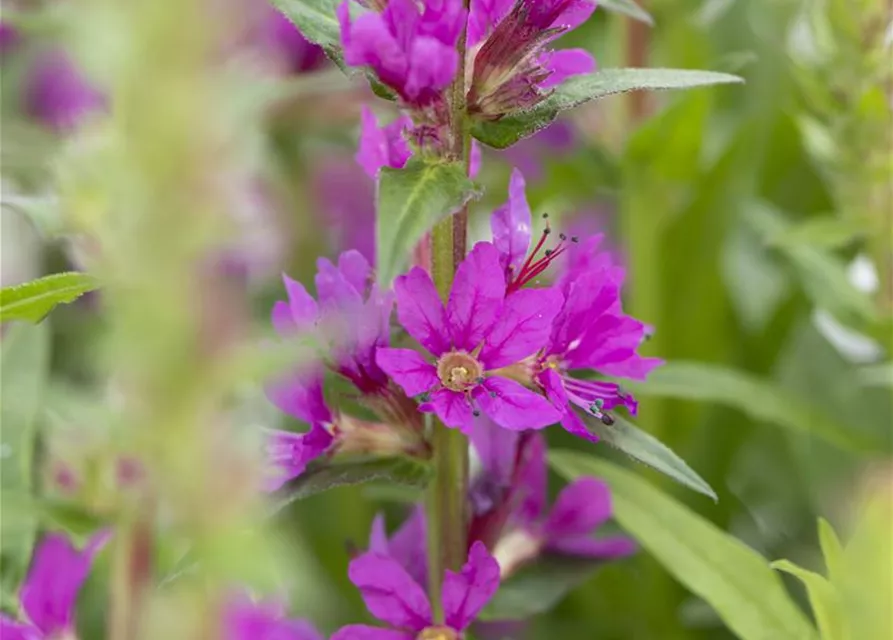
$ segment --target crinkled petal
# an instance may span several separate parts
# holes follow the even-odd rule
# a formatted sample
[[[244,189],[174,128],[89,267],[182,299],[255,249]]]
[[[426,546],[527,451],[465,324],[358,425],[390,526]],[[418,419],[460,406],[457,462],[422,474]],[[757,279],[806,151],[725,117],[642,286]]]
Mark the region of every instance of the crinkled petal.
[[[547,467],[545,453],[545,440],[541,433],[532,433],[526,436],[518,457],[518,466],[515,483],[518,493],[518,502],[513,515],[520,525],[528,525],[540,520],[545,511],[547,502]]]
[[[368,551],[350,562],[348,574],[351,581],[358,588],[369,611],[379,619],[397,628],[418,632],[431,623],[431,609],[427,596],[421,586],[414,582],[404,568],[393,557]]]
[[[483,412],[502,427],[515,430],[540,429],[560,421],[561,414],[546,398],[512,380],[495,376],[485,380],[485,382],[474,390],[473,397],[480,405]]]
[[[464,394],[446,389],[440,389],[432,394],[429,401],[418,408],[423,411],[434,411],[446,426],[458,429],[467,435],[472,430],[474,421],[473,410]]]
[[[446,313],[430,275],[421,267],[414,267],[410,272],[395,279],[394,287],[397,303],[397,315],[400,323],[412,337],[434,355],[439,356],[450,349],[450,341]]]
[[[544,533],[549,541],[568,536],[593,533],[595,529],[609,519],[612,513],[612,505],[610,491],[606,483],[591,477],[580,478],[569,484],[560,492],[543,527]]]
[[[574,349],[586,333],[620,299],[620,289],[609,268],[605,268],[580,274],[566,285],[564,306],[554,323],[548,351],[554,354],[563,354]]]
[[[310,328],[319,317],[319,309],[317,303],[302,284],[283,274],[282,277],[288,298],[288,302],[280,301],[274,304],[272,315],[272,322],[278,334],[283,337],[293,336],[296,332]]]
[[[381,167],[402,168],[411,156],[412,152],[405,138],[404,133],[412,124],[410,119],[403,114],[393,122],[380,128],[373,112],[364,104],[361,113],[361,132],[356,159],[368,176],[376,178]]]
[[[418,352],[409,349],[393,348],[382,348],[377,350],[376,359],[379,367],[387,373],[410,397],[430,391],[440,384],[435,366],[426,361]]]
[[[625,557],[634,554],[637,550],[637,545],[633,540],[620,536],[599,539],[584,535],[578,535],[561,538],[547,542],[546,550],[553,553],[597,559],[602,558],[607,560]]]
[[[583,49],[562,49],[564,50],[549,51],[540,56],[539,61],[541,66],[551,71],[550,75],[538,85],[542,89],[550,89],[560,84],[570,77],[594,72],[596,68],[595,60],[589,52]]]
[[[479,355],[479,359],[488,369],[495,369],[516,363],[544,348],[548,342],[554,318],[560,312],[563,300],[562,294],[555,288],[523,289],[509,296],[505,301],[497,321],[487,336],[482,350]]]
[[[42,634],[39,630],[32,626],[24,623],[19,623],[4,615],[0,614],[0,637],[3,640],[41,640]]]
[[[339,9],[339,16],[345,63],[351,66],[367,66],[373,69],[381,81],[399,92],[405,83],[408,67],[406,52],[388,28],[382,17],[373,11],[359,16],[352,24],[347,16],[350,9],[341,9],[349,3],[345,2]]]
[[[471,0],[467,35],[468,45],[472,46],[477,44],[492,32],[497,23],[501,21],[508,13],[514,3],[513,0]]]
[[[369,285],[372,273],[372,269],[367,259],[357,250],[352,249],[342,252],[338,259],[338,269],[346,281],[361,295],[365,292]]]
[[[47,636],[71,629],[74,622],[75,606],[78,593],[91,568],[94,556],[101,545],[91,544],[82,551],[78,551],[64,535],[52,533],[46,536],[37,547],[30,569],[20,592],[21,604],[30,621]],[[104,531],[99,534],[105,540],[109,534]]]
[[[481,541],[475,541],[469,552],[468,561],[459,573],[447,570],[444,577],[442,598],[446,624],[454,629],[461,631],[466,629],[474,620],[477,615],[495,594],[499,586],[500,566]]]
[[[500,255],[500,262],[504,268],[512,267],[516,269],[521,266],[530,247],[532,222],[530,208],[526,198],[524,175],[517,169],[513,169],[508,190],[509,197],[507,202],[496,209],[491,216],[490,221],[493,243]]]
[[[366,625],[347,625],[334,633],[331,637],[331,640],[414,640],[415,634],[395,630],[379,628]]]
[[[264,490],[271,492],[277,490],[288,481],[300,475],[305,469],[308,463],[321,456],[330,448],[334,441],[333,436],[320,424],[314,424],[309,431],[302,434],[278,430],[267,430],[267,461],[269,465],[269,473],[264,484]]]
[[[445,45],[435,38],[427,37],[419,37],[415,39],[409,54],[409,68],[403,94],[411,100],[426,103],[450,84],[455,76],[458,66],[458,54],[454,46]]]
[[[284,378],[267,386],[266,391],[268,399],[283,412],[307,423],[326,422],[331,422],[331,413],[325,402],[322,387],[322,376],[320,372],[302,372]]]
[[[451,330],[451,336],[456,347],[470,351],[476,348],[488,333],[495,322],[502,305],[505,289],[505,284],[499,262],[499,253],[491,243],[481,242],[476,244],[457,270],[447,306],[447,316]]]

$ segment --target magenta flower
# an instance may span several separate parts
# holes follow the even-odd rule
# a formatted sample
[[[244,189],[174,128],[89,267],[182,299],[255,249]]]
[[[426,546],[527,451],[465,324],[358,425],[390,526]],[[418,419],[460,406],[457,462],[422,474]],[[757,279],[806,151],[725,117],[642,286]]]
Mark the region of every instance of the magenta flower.
[[[369,177],[376,179],[381,167],[402,168],[413,154],[407,142],[405,133],[412,128],[412,121],[408,116],[402,115],[386,126],[379,127],[374,113],[364,104],[361,115],[361,132],[358,151],[356,155],[357,161]]]
[[[223,640],[323,640],[323,636],[308,622],[303,620],[287,619],[281,606],[273,603],[256,603],[246,596],[239,595],[228,602],[223,614]]]
[[[308,41],[291,21],[276,9],[264,2],[265,18],[262,25],[264,37],[268,46],[282,59],[286,71],[295,74],[304,73],[315,70],[323,65],[326,59],[325,53],[321,47]]]
[[[426,533],[427,529],[424,509],[420,506],[416,506],[405,521],[389,538],[386,533],[384,515],[378,514],[373,521],[371,528],[368,551],[390,556],[400,564],[417,584],[423,585],[427,584],[427,558]]]
[[[368,609],[374,616],[393,628],[385,629],[363,625],[347,625],[334,634],[331,640],[416,640],[420,638],[459,638],[499,588],[499,565],[480,542],[471,546],[467,562],[459,573],[446,570],[442,590],[442,604],[444,615],[444,625],[434,623],[430,602],[424,590],[393,557],[379,553],[368,552],[354,559],[349,565],[349,578],[359,588]]]
[[[368,178],[358,165],[342,157],[331,157],[321,161],[314,167],[313,184],[315,200],[319,203],[318,208],[329,231],[333,246],[339,251],[358,250],[368,261],[373,262],[375,258],[375,206],[374,181]]]
[[[18,31],[12,26],[5,22],[0,21],[0,57],[4,57],[15,49],[19,43],[20,39]]]
[[[555,422],[560,414],[542,395],[503,375],[503,369],[539,352],[545,343],[550,325],[561,305],[561,294],[552,288],[526,290],[506,298],[497,249],[491,243],[477,243],[458,269],[446,308],[442,304],[429,274],[418,266],[395,281],[399,320],[408,333],[437,359],[433,365],[415,351],[408,349],[384,348],[378,350],[377,362],[410,396],[423,395],[422,411],[435,412],[446,425],[469,432],[475,417],[482,412],[502,427],[515,430],[542,428]]]
[[[19,597],[27,622],[18,622],[0,613],[0,636],[5,640],[38,640],[65,637],[74,633],[76,599],[79,592],[90,571],[94,558],[106,543],[110,535],[109,531],[100,531],[89,540],[82,551],[78,551],[63,534],[46,535],[36,549],[29,572],[20,590]]]
[[[552,50],[547,48],[553,40],[583,23],[595,10],[595,2],[589,0],[508,0],[472,0],[467,39],[470,45],[481,45],[474,59],[471,85],[468,96],[469,111],[485,119],[497,119],[508,113],[531,108],[550,94],[549,90],[571,76],[591,72],[595,69],[595,61],[589,53],[581,49]]]
[[[345,63],[352,66],[367,66],[375,72],[380,81],[397,92],[405,103],[417,107],[425,107],[441,100],[443,90],[452,82],[458,67],[456,44],[466,16],[461,0],[425,0],[419,3],[412,0],[390,0],[382,12],[368,11],[351,21],[349,0],[345,0],[338,9]]]
[[[105,105],[105,97],[91,85],[66,54],[61,51],[49,51],[37,59],[26,81],[24,100],[26,111],[33,117],[58,132],[66,132],[78,127],[91,115],[103,109]]]

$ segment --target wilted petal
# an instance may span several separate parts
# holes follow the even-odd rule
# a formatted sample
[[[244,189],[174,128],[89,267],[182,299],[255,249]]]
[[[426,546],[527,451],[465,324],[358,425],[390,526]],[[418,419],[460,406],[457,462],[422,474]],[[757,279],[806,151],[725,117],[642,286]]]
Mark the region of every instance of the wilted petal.
[[[62,534],[48,534],[37,547],[28,574],[20,591],[21,604],[30,621],[46,635],[61,633],[72,628],[74,621],[75,606],[78,593],[90,570],[94,556],[101,545],[92,544],[80,552]],[[101,531],[102,540],[107,539],[109,533]]]
[[[408,395],[413,396],[426,392],[439,385],[439,381],[435,367],[424,359],[418,352],[409,349],[391,348],[382,348],[377,350],[376,359],[379,367],[392,377],[397,384],[401,386]]]
[[[381,167],[402,168],[411,156],[412,152],[405,138],[404,132],[412,126],[411,120],[403,114],[393,122],[380,128],[373,112],[367,106],[363,105],[361,115],[361,133],[356,160],[370,177],[376,178]]]
[[[443,606],[446,624],[456,630],[464,630],[472,623],[477,615],[495,594],[499,586],[500,567],[481,541],[476,541],[471,547],[467,562],[459,573],[447,570],[444,577],[443,590]]]
[[[499,264],[499,254],[491,243],[481,242],[476,244],[457,270],[447,306],[447,313],[454,345],[458,348],[470,351],[477,347],[487,334],[495,322],[504,298],[505,284]]]
[[[490,220],[493,242],[500,255],[500,262],[504,268],[512,267],[518,269],[521,265],[530,247],[532,222],[530,209],[526,198],[524,177],[520,171],[516,169],[512,172],[508,191],[509,197],[507,202],[494,210]]]
[[[434,411],[447,427],[457,428],[464,433],[470,433],[474,420],[473,411],[465,395],[461,393],[445,389],[440,389],[432,394],[429,401],[421,405],[419,409],[423,411]]]
[[[595,529],[609,519],[612,513],[610,490],[605,482],[594,478],[584,477],[576,480],[567,486],[560,492],[544,525],[544,533],[549,541],[568,536],[593,533]]]
[[[407,572],[395,559],[383,554],[367,552],[351,561],[348,572],[351,582],[359,589],[369,611],[379,619],[395,627],[413,631],[420,631],[431,623],[431,608],[427,597],[421,586],[414,582]]]
[[[305,469],[308,463],[321,456],[327,451],[334,441],[333,437],[321,424],[313,424],[309,432],[301,434],[287,431],[273,430],[267,430],[267,461],[270,466],[270,473],[264,485],[265,490],[271,492],[277,490],[288,481],[300,475]]]
[[[637,550],[637,544],[632,540],[622,536],[610,537],[599,539],[584,535],[564,537],[547,542],[546,550],[558,554],[598,559],[602,558],[606,560],[624,557],[634,554]]]
[[[478,359],[486,365],[486,369],[495,369],[516,363],[544,348],[548,341],[554,319],[561,309],[563,295],[555,288],[523,289],[509,296],[505,301],[497,321],[487,336]]]
[[[583,49],[565,49],[554,51],[550,51],[540,56],[540,64],[545,68],[551,71],[551,75],[538,85],[541,89],[546,89],[552,88],[560,84],[570,77],[594,72],[596,68],[595,60],[589,52]]]
[[[474,390],[473,397],[480,404],[482,411],[495,422],[504,428],[518,430],[543,428],[560,421],[561,415],[546,398],[512,380],[496,376],[486,379],[485,383]]]
[[[395,279],[394,288],[397,301],[397,315],[400,322],[407,332],[431,353],[438,356],[450,349],[450,341],[447,328],[447,316],[430,275],[419,267],[415,267],[408,273]]]
[[[405,633],[401,631],[386,629],[364,625],[348,625],[335,632],[331,637],[331,640],[414,640],[416,636],[414,633]]]

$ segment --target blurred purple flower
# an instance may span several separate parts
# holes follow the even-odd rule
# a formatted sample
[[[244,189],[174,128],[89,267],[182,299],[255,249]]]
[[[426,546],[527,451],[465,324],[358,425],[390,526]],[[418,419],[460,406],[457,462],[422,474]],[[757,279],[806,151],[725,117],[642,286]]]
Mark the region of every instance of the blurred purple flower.
[[[408,333],[437,359],[432,365],[417,352],[409,349],[383,348],[378,351],[377,362],[410,396],[423,395],[420,411],[436,413],[446,425],[468,432],[475,416],[482,412],[504,428],[515,429],[542,428],[557,421],[559,414],[544,397],[501,374],[499,370],[536,353],[546,342],[551,322],[561,305],[561,293],[551,288],[526,290],[506,298],[497,249],[490,242],[477,244],[458,268],[446,309],[442,304],[429,274],[418,266],[395,280],[398,318]]]
[[[228,602],[223,615],[223,640],[324,640],[322,636],[309,622],[285,618],[283,607],[270,603],[257,603],[244,595],[239,595]]]
[[[419,638],[459,638],[499,588],[499,566],[482,543],[476,542],[470,549],[467,562],[459,573],[446,570],[442,589],[443,626],[434,623],[431,605],[423,587],[418,584],[394,558],[380,553],[368,552],[354,559],[349,565],[349,578],[359,588],[368,609],[377,618],[393,628],[385,629],[362,625],[347,625],[334,634],[331,640],[415,640]]]
[[[361,132],[358,151],[356,155],[356,160],[370,178],[377,178],[381,167],[403,168],[412,155],[412,151],[407,143],[406,134],[412,127],[412,121],[407,115],[401,115],[387,126],[379,127],[374,112],[363,104],[361,116]]]
[[[577,144],[576,132],[572,124],[566,121],[558,121],[528,138],[521,140],[502,152],[503,157],[529,180],[534,181],[542,180],[544,173],[543,157],[554,157],[565,154],[573,150]]]
[[[595,9],[594,0],[474,0],[471,5],[468,33],[469,46],[481,45],[475,56],[469,95],[469,112],[485,119],[497,119],[506,114],[533,107],[550,94],[549,90],[571,76],[591,72],[595,69],[595,61],[589,53],[582,49],[553,50],[548,47],[556,38],[585,22]]]
[[[5,56],[11,52],[18,44],[20,40],[18,31],[12,26],[5,22],[0,21],[0,56]]]
[[[94,558],[110,537],[110,531],[101,531],[90,538],[82,551],[78,551],[64,535],[54,533],[45,536],[36,549],[29,572],[20,590],[19,597],[27,622],[18,622],[0,613],[0,635],[5,640],[38,640],[65,637],[74,633],[76,599],[79,592],[91,569]]]
[[[25,109],[33,117],[49,127],[59,132],[68,132],[78,127],[90,116],[105,107],[105,98],[97,89],[93,87],[65,53],[59,50],[47,51],[35,61],[27,79],[24,93]]]
[[[353,250],[359,251],[371,263],[375,258],[375,232],[374,181],[368,178],[360,167],[345,158],[326,159],[320,163],[313,177],[314,194],[324,218],[324,223],[328,226],[335,248],[340,251]]]
[[[295,74],[304,73],[317,69],[325,63],[326,57],[322,48],[308,41],[301,33],[296,26],[277,9],[264,2],[263,3],[266,14],[262,24],[262,32],[266,42],[283,61],[287,72]]]
[[[452,81],[458,67],[456,44],[466,16],[461,0],[426,0],[417,3],[413,0],[390,0],[381,13],[369,11],[352,20],[350,14],[350,1],[346,0],[338,9],[345,63],[351,66],[367,66],[375,72],[380,81],[397,92],[406,104],[416,107],[424,107],[442,100],[442,92]]]

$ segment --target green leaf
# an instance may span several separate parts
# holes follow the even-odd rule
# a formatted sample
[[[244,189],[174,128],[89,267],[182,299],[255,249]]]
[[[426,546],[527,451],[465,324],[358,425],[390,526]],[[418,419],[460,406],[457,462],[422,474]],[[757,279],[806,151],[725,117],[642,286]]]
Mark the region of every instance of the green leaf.
[[[865,366],[858,370],[858,378],[862,386],[875,387],[888,387],[893,388],[893,363],[888,362],[874,365]]]
[[[51,528],[63,530],[76,540],[85,541],[89,537],[93,535],[107,523],[97,516],[75,503],[52,500],[42,500],[35,504],[35,508],[44,523],[48,524]]]
[[[635,2],[632,0],[601,0],[598,5],[602,9],[615,12],[640,21],[653,26],[654,22],[652,16]]]
[[[629,387],[638,395],[680,398],[713,402],[736,408],[755,420],[768,422],[791,430],[812,434],[842,449],[857,452],[876,452],[885,448],[885,442],[867,432],[854,430],[838,422],[834,417],[813,409],[798,398],[773,385],[772,381],[764,381],[743,372],[712,364],[679,361],[667,363],[652,372],[645,383],[630,383]]]
[[[340,34],[340,27],[336,12],[340,0],[272,0],[272,4],[280,10],[289,20],[295,24],[303,36],[308,40],[321,46],[330,56],[334,55],[339,61],[341,57],[340,50],[341,45]]]
[[[599,560],[563,557],[556,555],[546,555],[536,562],[521,568],[502,583],[496,594],[479,616],[478,620],[520,620],[549,611],[569,593],[586,581],[604,562]]]
[[[683,485],[716,501],[718,496],[705,480],[704,480],[670,449],[657,439],[615,414],[613,425],[607,425],[591,416],[581,414],[591,431],[598,435],[601,440],[623,452],[632,458],[649,466]]]
[[[822,640],[843,640],[848,637],[845,631],[846,627],[845,620],[840,610],[840,605],[836,592],[827,579],[816,573],[804,569],[786,560],[772,562],[771,567],[777,570],[796,576],[806,587],[809,599],[820,633]]]
[[[429,163],[419,160],[413,160],[403,169],[382,168],[378,189],[376,227],[378,280],[380,285],[388,286],[404,266],[414,247],[436,222],[459,209],[477,194],[475,185],[466,175],[465,169],[461,163]]]
[[[413,487],[425,487],[433,473],[430,464],[417,458],[396,457],[344,456],[330,461],[320,461],[310,464],[305,472],[276,492],[273,497],[273,512],[277,512],[292,502],[341,486],[375,482],[405,485]]]
[[[571,480],[581,476],[595,476],[604,479],[611,487],[615,519],[682,584],[713,607],[731,631],[744,640],[771,640],[782,638],[793,640],[813,640],[817,635],[803,614],[788,596],[779,577],[770,569],[768,561],[750,548],[628,470],[604,460],[569,451],[552,451],[549,461],[556,471]]]
[[[856,240],[867,232],[865,225],[855,220],[837,217],[822,217],[809,220],[789,227],[775,234],[768,239],[769,244],[778,247],[804,245],[827,249],[837,248],[848,244]]]
[[[47,276],[25,283],[0,289],[0,322],[12,320],[23,320],[36,323],[42,320],[57,304],[70,303],[85,293],[97,289],[99,284],[95,278],[87,274],[78,272],[67,272]]]
[[[32,467],[35,448],[36,428],[35,424],[49,365],[49,325],[30,326],[14,326],[3,339],[0,363],[0,450],[0,483],[3,489],[3,515],[0,530],[0,552],[2,556],[3,588],[11,593],[27,569],[34,541],[37,524],[36,514],[29,508],[32,498],[33,474]]]
[[[472,131],[475,138],[489,146],[500,149],[506,148],[546,127],[554,121],[559,112],[575,107],[590,101],[621,93],[638,90],[652,90],[683,89],[722,84],[743,82],[740,77],[719,72],[654,68],[648,69],[626,68],[622,69],[605,69],[592,74],[573,77],[564,82],[547,98],[531,110],[505,117],[497,121],[475,123]]]
[[[842,575],[843,569],[843,547],[833,528],[828,521],[823,518],[819,518],[818,523],[818,532],[820,545],[830,580],[834,581]]]

